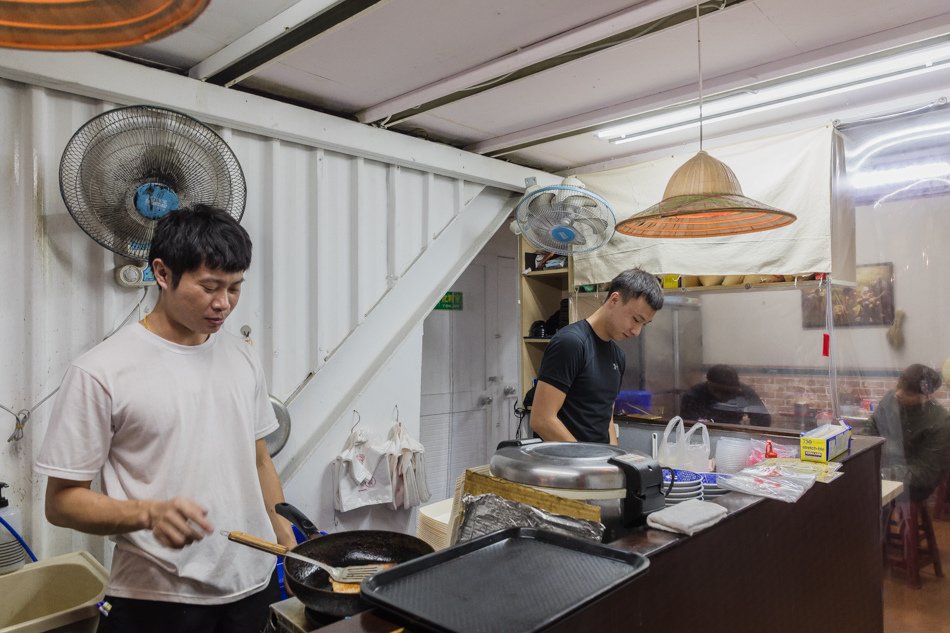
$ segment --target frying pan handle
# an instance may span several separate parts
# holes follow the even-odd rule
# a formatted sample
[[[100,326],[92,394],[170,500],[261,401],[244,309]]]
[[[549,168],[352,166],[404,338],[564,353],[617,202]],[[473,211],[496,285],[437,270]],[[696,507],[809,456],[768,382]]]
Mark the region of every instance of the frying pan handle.
[[[320,531],[308,518],[303,512],[291,504],[284,502],[275,504],[275,511],[281,516],[287,519],[300,530],[309,538],[312,538],[320,535]]]
[[[285,555],[289,549],[282,545],[271,542],[249,534],[237,531],[232,531],[227,533],[228,539],[272,554],[281,555]]]

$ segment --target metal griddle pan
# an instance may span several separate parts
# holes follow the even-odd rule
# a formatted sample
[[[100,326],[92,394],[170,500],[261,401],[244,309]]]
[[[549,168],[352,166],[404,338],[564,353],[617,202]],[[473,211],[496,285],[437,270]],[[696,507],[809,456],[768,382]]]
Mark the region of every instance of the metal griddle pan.
[[[413,629],[446,633],[530,633],[539,631],[645,571],[650,563],[644,556],[618,550],[596,543],[532,528],[509,528],[405,563],[367,579],[361,585],[363,598],[409,624]]]

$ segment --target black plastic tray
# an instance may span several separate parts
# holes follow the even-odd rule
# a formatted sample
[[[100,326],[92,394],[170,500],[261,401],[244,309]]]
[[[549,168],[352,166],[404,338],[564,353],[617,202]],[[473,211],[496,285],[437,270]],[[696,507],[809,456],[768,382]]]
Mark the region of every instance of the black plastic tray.
[[[645,571],[650,564],[644,556],[618,550],[596,543],[532,528],[509,528],[399,565],[365,580],[361,588],[363,597],[370,603],[392,613],[415,629],[443,633],[532,633],[542,629]]]

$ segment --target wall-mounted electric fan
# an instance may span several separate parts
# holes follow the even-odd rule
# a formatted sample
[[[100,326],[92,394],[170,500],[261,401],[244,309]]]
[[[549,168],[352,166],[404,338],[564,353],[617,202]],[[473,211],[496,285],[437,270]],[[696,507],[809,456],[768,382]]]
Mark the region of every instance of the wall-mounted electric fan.
[[[154,282],[146,260],[157,220],[176,209],[197,204],[205,204],[223,209],[240,221],[246,201],[246,185],[242,169],[230,147],[211,129],[190,116],[165,108],[138,105],[110,110],[90,120],[74,134],[64,150],[60,166],[60,185],[62,196],[69,212],[82,229],[99,244],[119,255],[140,263],[120,266],[116,271],[116,280],[123,286],[143,286]]]
[[[515,209],[512,230],[523,235],[534,246],[545,251],[561,255],[572,255],[594,251],[607,243],[613,237],[616,220],[612,208],[604,198],[584,188],[583,183],[574,177],[568,177],[559,185],[539,187],[533,177],[526,180],[527,189]]]

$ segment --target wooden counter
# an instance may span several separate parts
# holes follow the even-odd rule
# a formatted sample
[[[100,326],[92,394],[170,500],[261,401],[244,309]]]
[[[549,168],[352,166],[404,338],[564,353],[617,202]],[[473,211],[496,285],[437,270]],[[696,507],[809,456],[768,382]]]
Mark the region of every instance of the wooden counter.
[[[647,555],[652,563],[649,571],[545,630],[553,633],[576,632],[748,633],[811,633],[852,631],[883,633],[882,562],[880,539],[881,484],[879,470],[882,439],[869,437],[853,437],[851,452],[840,457],[845,475],[829,484],[816,483],[796,504],[732,493],[716,499],[730,514],[716,526],[690,537],[644,528],[612,542],[610,546]],[[401,628],[381,611],[370,611],[319,630],[328,633],[383,633]]]

